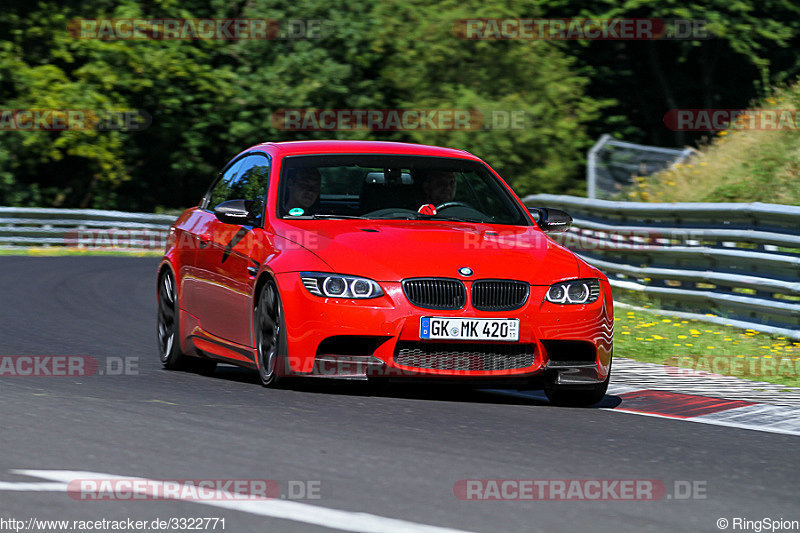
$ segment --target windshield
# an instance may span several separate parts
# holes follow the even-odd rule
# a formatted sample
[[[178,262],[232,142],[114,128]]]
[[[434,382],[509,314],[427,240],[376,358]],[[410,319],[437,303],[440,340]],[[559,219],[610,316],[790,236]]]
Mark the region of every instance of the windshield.
[[[523,210],[485,165],[474,161],[436,157],[381,155],[315,155],[311,156],[290,156],[283,160],[279,189],[278,217],[290,219],[327,218],[400,219],[415,220],[448,220],[513,225],[530,225]]]

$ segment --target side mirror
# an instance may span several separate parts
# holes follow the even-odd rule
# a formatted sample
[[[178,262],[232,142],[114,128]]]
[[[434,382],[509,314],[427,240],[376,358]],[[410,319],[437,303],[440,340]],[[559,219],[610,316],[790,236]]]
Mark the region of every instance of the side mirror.
[[[254,225],[258,219],[258,215],[252,211],[256,203],[250,200],[235,199],[223,202],[217,205],[213,211],[216,217],[223,223],[238,225]]]
[[[544,208],[529,208],[542,231],[549,233],[557,233],[566,232],[570,227],[573,220],[571,216],[564,211],[558,209]]]

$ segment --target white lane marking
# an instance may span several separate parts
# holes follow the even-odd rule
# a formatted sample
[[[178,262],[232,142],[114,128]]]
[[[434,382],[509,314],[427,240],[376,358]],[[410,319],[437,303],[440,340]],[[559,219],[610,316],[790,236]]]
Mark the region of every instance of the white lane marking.
[[[175,499],[264,516],[301,522],[339,530],[372,533],[418,533],[422,532],[441,533],[466,533],[461,530],[428,525],[359,512],[352,512],[326,508],[298,502],[277,500],[244,501],[224,500],[200,500],[189,498],[175,498]],[[4,482],[0,486],[0,490],[17,490],[13,488],[5,489],[1,487],[14,485],[26,486],[33,490],[66,491],[69,482],[78,479],[119,479],[145,481],[152,486],[158,486],[160,482],[155,480],[84,471],[50,470],[12,470],[11,473],[55,481],[59,483],[16,483]],[[224,498],[227,494],[219,490],[218,498]],[[49,489],[39,488],[45,486]]]
[[[607,394],[612,395],[619,395],[632,392],[637,392],[643,390],[641,387],[636,387],[619,384],[610,383],[607,390]]]
[[[41,482],[37,483],[21,482],[0,482],[0,491],[22,491],[26,492],[47,491],[59,491],[63,490],[66,491],[68,485],[65,483],[53,483]]]
[[[758,423],[752,423],[736,422],[724,419],[714,419],[707,415],[688,418],[680,418],[652,413],[648,413],[609,408],[601,408],[602,410],[614,412],[622,414],[630,414],[665,419],[676,421],[685,421],[743,429],[797,436],[800,436],[800,430],[770,426],[759,425]],[[727,410],[730,411],[737,411],[741,409],[745,409],[748,407],[743,407]],[[774,408],[779,406],[770,406]]]
[[[757,404],[694,417],[693,421],[703,422],[711,424],[721,424],[750,429],[793,435],[800,435],[800,410],[795,408],[765,404]]]
[[[622,406],[615,408],[599,407],[600,410],[672,420],[697,422],[706,424],[797,436],[800,436],[800,410],[791,407],[766,404],[759,404],[729,409],[715,413],[685,418],[674,417],[657,414],[626,410],[623,402]],[[525,391],[494,389],[484,389],[482,391],[508,396],[547,401],[546,397],[542,391]],[[620,385],[609,385],[608,394],[613,395],[642,391],[644,389]]]

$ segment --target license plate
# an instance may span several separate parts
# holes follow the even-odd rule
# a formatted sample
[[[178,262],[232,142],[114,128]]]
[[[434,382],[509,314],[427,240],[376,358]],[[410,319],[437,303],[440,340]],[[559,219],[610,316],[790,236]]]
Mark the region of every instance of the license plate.
[[[519,341],[519,319],[475,318],[422,317],[420,321],[420,339],[474,340],[505,341],[510,342]]]

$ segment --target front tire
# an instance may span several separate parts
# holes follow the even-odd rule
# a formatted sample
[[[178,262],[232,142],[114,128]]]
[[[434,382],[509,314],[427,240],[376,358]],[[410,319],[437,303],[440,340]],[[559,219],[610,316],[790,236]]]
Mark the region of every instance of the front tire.
[[[177,369],[185,358],[180,349],[179,333],[180,329],[175,283],[173,276],[170,271],[166,271],[159,277],[158,292],[157,336],[160,360],[165,369]]]
[[[283,380],[278,371],[279,365],[284,363],[286,355],[286,336],[283,309],[277,286],[273,280],[268,280],[261,288],[254,311],[254,336],[256,351],[256,361],[261,384],[266,387],[277,387]]]

